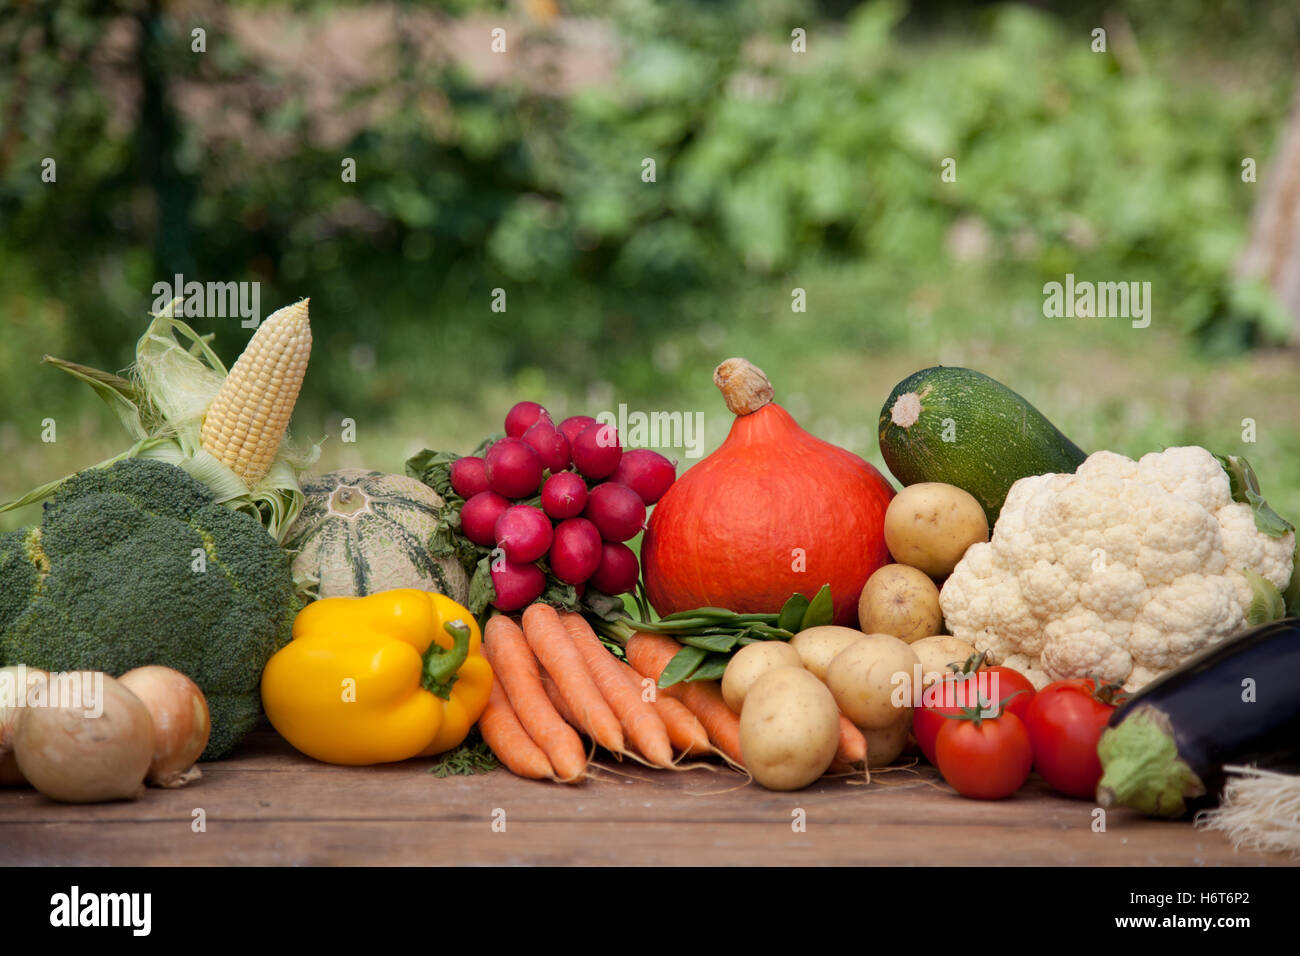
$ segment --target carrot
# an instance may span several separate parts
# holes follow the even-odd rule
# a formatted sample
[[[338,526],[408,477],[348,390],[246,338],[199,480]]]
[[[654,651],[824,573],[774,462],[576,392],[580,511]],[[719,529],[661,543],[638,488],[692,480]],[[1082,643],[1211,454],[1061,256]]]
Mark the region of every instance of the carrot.
[[[494,680],[490,694],[489,701],[480,718],[478,725],[482,735],[494,754],[510,771],[519,776],[531,779],[556,779],[556,774],[544,752],[534,743],[520,723],[500,682]]]
[[[841,713],[840,718],[839,745],[835,757],[835,761],[852,765],[864,765],[867,758],[867,742],[864,734]]]
[[[580,722],[576,719],[551,676],[543,670],[540,676],[545,692],[559,714],[564,720],[581,733],[583,732]]]
[[[538,662],[529,648],[520,627],[508,616],[497,614],[486,624],[483,646],[497,678],[501,682],[521,725],[549,759],[561,782],[577,782],[585,774],[587,759],[582,743],[576,732],[559,715],[546,696],[538,670]]]
[[[657,714],[664,722],[672,746],[686,756],[703,756],[716,753],[703,726],[691,711],[678,699],[656,690],[652,703]],[[643,681],[648,680],[623,661],[617,661],[617,665],[639,693],[643,693]]]
[[[659,767],[670,767],[673,761],[672,745],[664,722],[651,705],[642,700],[639,683],[632,682],[618,666],[619,662],[602,644],[581,614],[567,613],[562,616],[564,627],[602,695],[619,720],[629,739],[646,760]]]
[[[717,681],[682,682],[669,688],[660,690],[659,694],[675,697],[694,713],[704,727],[711,741],[725,757],[739,766],[744,766],[739,743],[739,717],[726,704]],[[642,675],[657,680],[668,663],[682,647],[670,637],[638,631],[625,645],[629,663]]]
[[[573,714],[579,718],[579,726],[602,747],[616,754],[625,753],[625,741],[618,719],[602,696],[554,607],[538,602],[529,606],[523,613],[523,635],[542,666],[553,679]]]

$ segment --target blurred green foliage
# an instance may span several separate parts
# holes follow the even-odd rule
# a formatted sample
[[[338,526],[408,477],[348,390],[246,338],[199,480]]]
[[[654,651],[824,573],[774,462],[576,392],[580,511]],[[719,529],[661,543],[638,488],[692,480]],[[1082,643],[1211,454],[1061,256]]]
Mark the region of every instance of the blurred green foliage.
[[[573,0],[564,13],[597,20],[616,55],[613,74],[556,96],[558,77],[513,73],[488,84],[450,55],[427,56],[430,17],[519,16],[507,3],[394,4],[394,44],[333,108],[367,118],[342,142],[333,142],[304,72],[239,45],[231,21],[245,11],[282,13],[302,29],[364,6],[260,1],[198,7],[208,28],[208,53],[191,55],[190,22],[159,0],[26,0],[0,21],[0,183],[0,364],[13,445],[32,442],[43,414],[66,407],[74,386],[35,363],[45,351],[106,368],[126,365],[160,279],[259,280],[263,313],[309,294],[316,342],[302,407],[311,422],[347,415],[392,420],[541,386],[577,396],[610,381],[630,400],[696,394],[723,341],[788,362],[790,350],[907,349],[912,367],[986,339],[1013,342],[1024,330],[1007,319],[1011,308],[1039,308],[1042,284],[1072,271],[1081,278],[1152,281],[1158,325],[1192,335],[1213,356],[1279,340],[1286,331],[1271,297],[1229,278],[1260,186],[1241,182],[1243,156],[1265,169],[1290,101],[1297,14],[1292,3],[1255,4],[1246,29],[1231,3],[1205,3],[1194,18],[1153,2],[1081,5],[1056,14],[1027,6],[916,5],[883,0],[856,7],[798,0],[738,4]],[[523,20],[512,49],[564,45],[562,33]],[[247,334],[230,322],[218,328],[217,350],[233,359]],[[790,289],[810,289],[810,314],[789,315]],[[58,158],[58,184],[40,181],[42,158]],[[1090,29],[1107,25],[1108,52],[1092,52]],[[234,96],[230,116],[195,95]],[[806,30],[807,53],[791,51],[792,29]],[[507,312],[490,310],[495,288],[507,290]],[[356,160],[356,182],[339,176],[343,157]],[[955,159],[955,182],[942,181],[944,159]],[[655,182],[643,181],[644,159],[655,161]]]

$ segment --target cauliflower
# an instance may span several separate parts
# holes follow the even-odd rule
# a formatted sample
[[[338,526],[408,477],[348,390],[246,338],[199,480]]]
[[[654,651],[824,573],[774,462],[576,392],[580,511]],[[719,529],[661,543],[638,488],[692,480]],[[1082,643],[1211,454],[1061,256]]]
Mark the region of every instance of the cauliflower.
[[[1252,571],[1281,591],[1291,582],[1295,533],[1274,514],[1276,535],[1259,531],[1252,505],[1234,499],[1235,487],[1223,465],[1211,452],[1195,446],[1172,448],[1134,460],[1104,450],[1089,456],[1074,474],[1050,474],[1021,478],[1010,490],[989,542],[971,545],[942,588],[939,601],[950,632],[999,662],[1023,672],[1038,688],[1053,680],[1093,675],[1121,683],[1131,691],[1244,628],[1255,593],[1246,571]]]

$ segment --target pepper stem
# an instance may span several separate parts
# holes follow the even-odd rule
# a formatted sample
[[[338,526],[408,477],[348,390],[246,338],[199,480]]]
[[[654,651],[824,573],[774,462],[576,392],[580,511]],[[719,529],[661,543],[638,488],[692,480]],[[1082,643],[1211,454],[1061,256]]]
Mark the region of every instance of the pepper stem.
[[[1103,767],[1103,775],[1098,785],[1097,800],[1104,807],[1120,804],[1132,807],[1150,816],[1179,817],[1186,811],[1185,800],[1203,795],[1206,787],[1193,770],[1179,755],[1169,718],[1162,712],[1148,705],[1135,710],[1117,726],[1103,731],[1097,750]]]
[[[453,637],[453,646],[449,649],[444,648],[436,642],[432,642],[423,657],[422,687],[444,700],[449,699],[452,687],[458,678],[458,671],[467,659],[471,634],[469,627],[461,620],[444,623],[444,629]]]

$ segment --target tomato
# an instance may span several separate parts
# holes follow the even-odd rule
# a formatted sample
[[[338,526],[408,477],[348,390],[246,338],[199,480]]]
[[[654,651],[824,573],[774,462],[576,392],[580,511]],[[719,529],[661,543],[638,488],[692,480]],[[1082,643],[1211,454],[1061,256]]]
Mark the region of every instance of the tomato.
[[[1005,702],[1005,709],[1014,714],[1023,721],[1036,692],[1033,683],[1021,673],[1009,667],[1003,666],[980,667],[979,673],[989,675],[989,696],[992,700]]]
[[[934,745],[940,728],[949,721],[949,715],[955,715],[967,708],[978,704],[1004,702],[1006,710],[1023,720],[1034,695],[1034,685],[1023,675],[1007,666],[982,667],[974,673],[951,673],[922,692],[921,706],[914,710],[913,733],[923,753],[932,764],[936,763]]]
[[[1056,790],[1071,797],[1093,799],[1103,769],[1097,753],[1098,740],[1123,695],[1118,685],[1104,683],[1091,678],[1056,681],[1041,690],[1031,702],[1025,721],[1033,750],[1035,770]]]
[[[993,718],[965,717],[945,719],[935,742],[936,763],[944,779],[962,795],[979,799],[1000,799],[1015,793],[1028,777],[1033,763],[1033,752],[1025,725],[1015,714],[1008,710]]]

